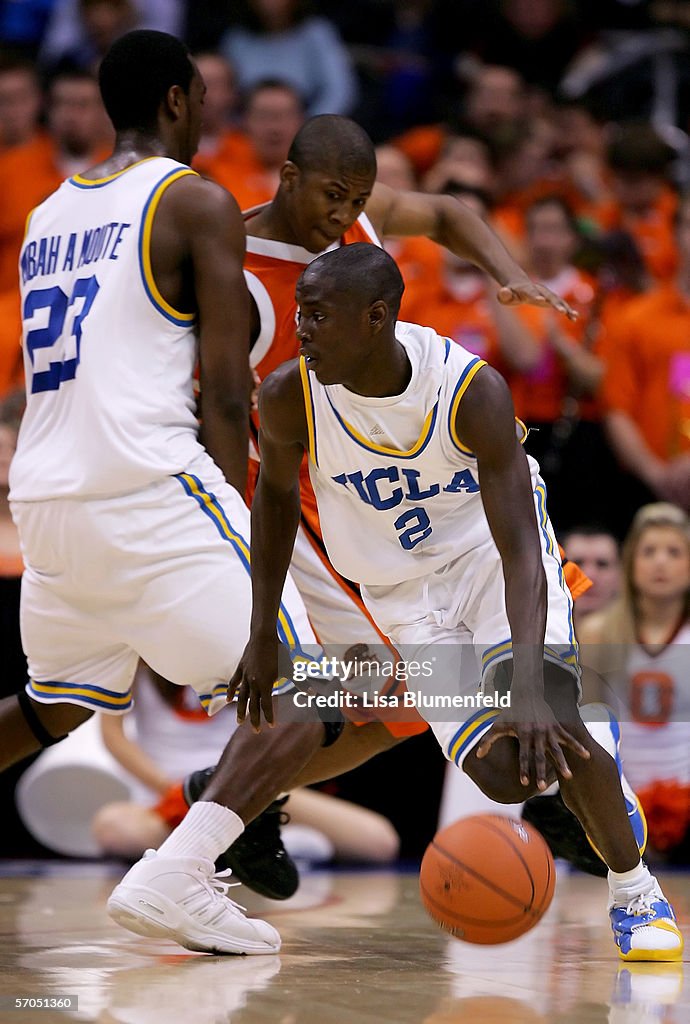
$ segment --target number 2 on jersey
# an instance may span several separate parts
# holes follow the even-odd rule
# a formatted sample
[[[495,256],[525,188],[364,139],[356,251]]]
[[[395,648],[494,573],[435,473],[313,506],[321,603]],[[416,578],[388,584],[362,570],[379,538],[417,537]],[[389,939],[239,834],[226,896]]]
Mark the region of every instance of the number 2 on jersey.
[[[402,531],[398,537],[402,547],[406,550],[410,550],[431,534],[432,530],[428,514],[422,507],[416,507],[400,515],[394,522],[395,530]]]
[[[34,370],[31,387],[32,393],[57,390],[63,382],[74,379],[79,364],[83,323],[91,308],[99,288],[98,279],[94,276],[77,279],[70,299],[59,286],[43,289],[33,289],[27,296],[24,304],[23,319],[26,324],[41,310],[48,310],[46,326],[29,330],[26,335],[26,345]],[[65,323],[69,313],[79,300],[83,300],[72,320],[69,333],[65,334]],[[43,357],[42,350],[51,350]]]

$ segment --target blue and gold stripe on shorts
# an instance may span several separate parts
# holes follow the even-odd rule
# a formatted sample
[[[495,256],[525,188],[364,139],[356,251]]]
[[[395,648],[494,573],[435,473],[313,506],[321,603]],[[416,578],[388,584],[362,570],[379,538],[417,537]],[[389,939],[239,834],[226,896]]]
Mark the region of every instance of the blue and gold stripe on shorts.
[[[122,712],[129,710],[132,705],[132,693],[131,688],[124,693],[117,693],[91,684],[57,681],[39,682],[32,679],[27,683],[26,690],[29,695],[42,702],[53,700],[60,702],[76,703],[103,710]]]
[[[544,644],[544,659],[567,665],[576,672],[578,671],[578,653],[575,645],[571,643],[557,648]],[[508,639],[485,650],[482,657],[482,677],[484,678],[490,667],[499,661],[512,658],[512,641]]]
[[[221,537],[233,547],[248,575],[251,573],[249,545],[242,535],[232,526],[222,506],[215,495],[205,489],[198,477],[188,473],[180,473],[176,477],[190,497],[194,498],[200,508],[215,526]],[[311,660],[309,655],[304,653],[292,619],[284,603],[281,601],[278,614],[277,631],[280,641],[289,648],[293,661],[306,659]],[[211,694],[203,694],[199,699],[204,707],[227,688],[227,684],[219,684]],[[292,687],[291,681],[283,677],[274,684],[274,693],[279,693]]]
[[[555,562],[558,576],[559,584],[565,595],[568,603],[568,644],[575,656],[574,667],[579,674],[578,651],[579,650],[575,635],[573,616],[573,603],[571,594],[564,577],[561,557],[555,546],[554,540],[548,528],[548,516],[546,506],[546,488],[544,483],[540,481],[535,488],[534,493],[537,500],[539,526],[544,538],[546,552]],[[567,659],[562,659],[571,664],[573,663]]]
[[[500,709],[493,708],[479,710],[462,724],[449,742],[446,756],[458,766],[463,757],[472,747],[487,728],[492,724],[494,719],[501,713]]]

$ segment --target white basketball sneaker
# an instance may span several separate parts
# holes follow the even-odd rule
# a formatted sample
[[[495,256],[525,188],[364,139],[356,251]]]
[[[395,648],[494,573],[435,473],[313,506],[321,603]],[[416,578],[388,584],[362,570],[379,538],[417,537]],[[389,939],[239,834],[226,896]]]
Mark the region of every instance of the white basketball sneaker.
[[[216,874],[213,862],[189,857],[161,857],[153,850],[149,850],[127,873],[111,894],[107,906],[110,917],[128,930],[147,937],[172,939],[189,950],[220,954],[275,954],[280,950],[281,941],[278,932],[267,922],[246,917],[243,909],[226,896],[230,884],[221,879],[230,871]]]

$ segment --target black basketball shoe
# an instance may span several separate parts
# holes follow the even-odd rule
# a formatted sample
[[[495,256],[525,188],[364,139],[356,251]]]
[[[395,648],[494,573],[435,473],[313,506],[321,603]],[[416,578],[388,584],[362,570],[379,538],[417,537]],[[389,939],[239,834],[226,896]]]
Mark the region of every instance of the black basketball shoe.
[[[600,877],[606,877],[608,870],[606,865],[593,850],[579,821],[566,806],[559,792],[550,796],[539,796],[526,800],[522,813],[522,819],[537,829],[546,841],[554,857],[559,857],[567,861],[581,871]]]
[[[288,796],[272,802],[258,817],[248,824],[240,837],[216,861],[217,870],[231,869],[236,879],[262,896],[276,900],[283,900],[293,896],[299,885],[299,873],[296,865],[283,845],[280,828],[290,820],[284,809]],[[215,770],[215,766],[191,773],[183,782],[183,795],[189,807],[199,799]]]

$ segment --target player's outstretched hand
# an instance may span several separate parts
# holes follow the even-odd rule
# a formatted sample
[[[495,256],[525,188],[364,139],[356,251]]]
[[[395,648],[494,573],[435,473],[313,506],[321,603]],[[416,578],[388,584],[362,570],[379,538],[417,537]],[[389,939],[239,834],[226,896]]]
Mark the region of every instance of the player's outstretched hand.
[[[548,787],[547,770],[547,759],[553,763],[559,776],[569,780],[572,776],[562,749],[567,747],[583,759],[589,759],[589,752],[555,717],[546,701],[525,701],[515,701],[496,718],[491,728],[483,737],[477,749],[477,758],[486,757],[495,742],[502,737],[509,736],[517,738],[519,745],[519,769],[521,785],[528,786],[533,777],[536,781],[537,787],[541,792]]]
[[[246,646],[237,668],[228,685],[227,700],[232,701],[237,695],[237,719],[240,724],[245,720],[248,706],[251,725],[256,733],[261,731],[261,712],[269,727],[274,726],[274,717],[272,693],[274,684],[279,675],[278,660],[279,641],[276,635],[268,637],[252,637]]]
[[[546,287],[528,279],[520,282],[509,282],[504,286],[500,288],[497,294],[498,300],[501,304],[509,306],[523,304],[533,305],[544,308],[553,308],[573,321],[577,320],[579,314],[568,303]]]

